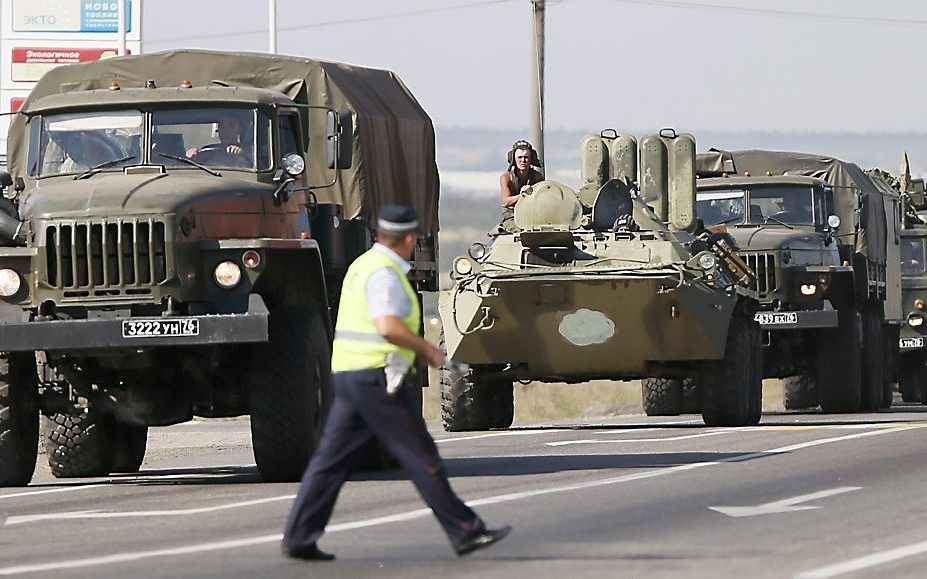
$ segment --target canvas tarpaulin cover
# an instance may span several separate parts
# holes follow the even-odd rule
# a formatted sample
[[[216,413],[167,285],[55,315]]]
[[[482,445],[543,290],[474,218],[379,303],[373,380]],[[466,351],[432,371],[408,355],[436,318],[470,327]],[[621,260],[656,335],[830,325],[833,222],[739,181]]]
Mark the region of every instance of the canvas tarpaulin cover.
[[[48,95],[73,91],[107,88],[115,80],[125,87],[143,87],[149,78],[161,87],[176,87],[185,79],[200,87],[217,81],[233,86],[247,86],[279,92],[298,103],[354,111],[355,137],[353,166],[340,172],[335,186],[314,190],[320,201],[341,204],[346,218],[363,217],[369,221],[383,204],[405,204],[413,207],[420,213],[425,231],[437,231],[439,180],[435,159],[435,135],[430,118],[398,76],[391,71],[282,55],[181,50],[124,57],[55,68],[43,76],[21,109],[28,113],[31,103]],[[334,172],[327,168],[325,156],[326,111],[310,109],[310,149],[306,158],[310,184],[331,182]],[[24,115],[17,115],[11,124],[9,135],[10,166],[15,174],[23,174],[26,153]]]

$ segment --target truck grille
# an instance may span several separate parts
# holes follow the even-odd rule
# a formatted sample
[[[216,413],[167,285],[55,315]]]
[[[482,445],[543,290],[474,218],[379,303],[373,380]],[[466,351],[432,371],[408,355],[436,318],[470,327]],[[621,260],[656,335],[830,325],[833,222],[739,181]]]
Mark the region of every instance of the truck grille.
[[[760,298],[779,290],[777,263],[775,253],[755,252],[746,252],[742,255],[747,264],[756,273],[756,288]]]
[[[164,222],[151,219],[123,219],[98,221],[58,223],[46,226],[46,281],[50,286],[62,289],[93,288],[93,295],[119,295],[124,288],[126,293],[151,293],[145,286],[153,286],[166,281],[168,274],[166,248],[166,227]]]

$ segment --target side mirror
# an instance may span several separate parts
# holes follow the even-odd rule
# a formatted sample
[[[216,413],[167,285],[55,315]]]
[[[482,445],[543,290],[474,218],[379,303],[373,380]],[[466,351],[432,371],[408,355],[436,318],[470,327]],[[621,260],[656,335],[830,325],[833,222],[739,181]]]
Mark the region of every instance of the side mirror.
[[[11,186],[15,183],[9,172],[4,171],[0,173],[0,188],[6,188]]]
[[[353,162],[353,116],[351,111],[344,110],[338,111],[329,110],[328,114],[326,138],[327,142],[327,163],[329,169],[347,169],[351,167]]]

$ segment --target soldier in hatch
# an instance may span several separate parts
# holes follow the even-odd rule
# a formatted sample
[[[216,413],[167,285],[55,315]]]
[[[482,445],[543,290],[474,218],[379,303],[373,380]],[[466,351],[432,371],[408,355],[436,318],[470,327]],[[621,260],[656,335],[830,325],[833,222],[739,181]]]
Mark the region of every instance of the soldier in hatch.
[[[529,142],[525,140],[520,140],[515,142],[507,155],[509,165],[508,170],[500,175],[500,185],[502,201],[502,219],[499,225],[499,232],[513,233],[517,231],[514,221],[514,206],[523,197],[532,194],[532,185],[544,180],[544,175],[537,168],[542,167],[537,153]]]

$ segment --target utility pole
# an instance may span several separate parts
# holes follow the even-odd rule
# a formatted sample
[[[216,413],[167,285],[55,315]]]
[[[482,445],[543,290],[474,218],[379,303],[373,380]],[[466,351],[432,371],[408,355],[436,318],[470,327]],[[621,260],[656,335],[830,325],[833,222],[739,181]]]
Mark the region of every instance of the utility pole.
[[[126,4],[127,0],[119,0],[117,3],[117,31],[118,35],[117,46],[117,56],[125,56],[127,52],[126,45],[126,33],[127,25]]]
[[[544,125],[544,35],[545,0],[532,0],[533,10],[534,31],[532,67],[533,77],[533,85],[530,91],[532,95],[530,111],[531,116],[530,123],[530,139],[542,163],[544,162],[544,139],[543,135]]]
[[[277,53],[277,29],[276,6],[276,0],[268,0],[269,18],[269,51],[272,55]]]

